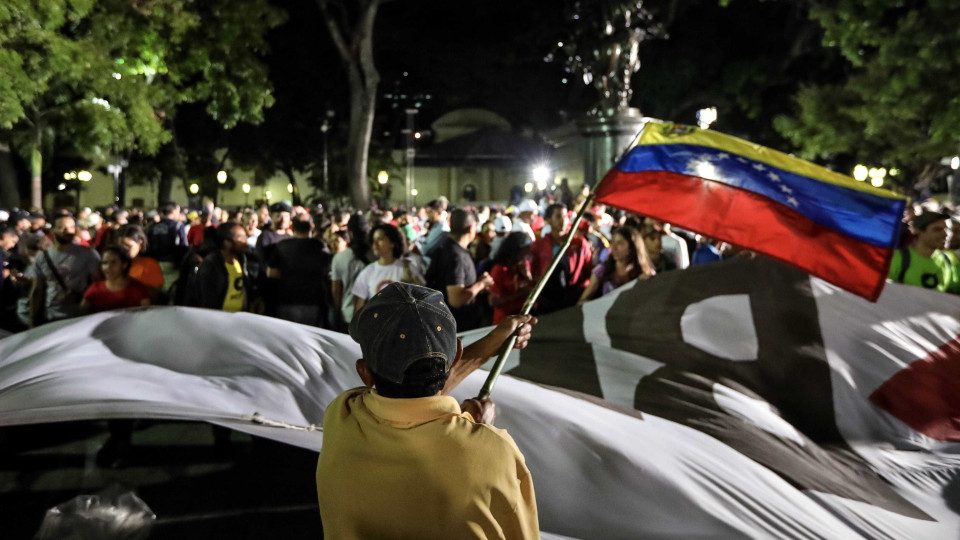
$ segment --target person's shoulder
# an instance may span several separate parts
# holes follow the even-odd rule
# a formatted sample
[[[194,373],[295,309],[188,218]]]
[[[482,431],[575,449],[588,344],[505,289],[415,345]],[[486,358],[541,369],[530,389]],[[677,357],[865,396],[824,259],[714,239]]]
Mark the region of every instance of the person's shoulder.
[[[128,286],[130,287],[138,294],[145,297],[149,296],[150,290],[146,285],[139,281],[131,278]]]
[[[84,292],[83,297],[86,298],[103,293],[106,289],[106,282],[101,280],[102,281],[96,281],[89,285],[86,291]],[[136,280],[131,280],[131,282],[136,282]]]
[[[465,439],[464,443],[480,454],[496,460],[511,459],[523,460],[523,455],[510,434],[505,430],[488,424],[478,423],[461,415],[454,417],[454,428],[462,433]]]
[[[946,258],[950,263],[955,266],[960,264],[960,260],[954,252],[948,249],[939,250]]]
[[[341,417],[351,414],[351,402],[371,390],[367,387],[362,386],[346,390],[333,399],[327,407],[324,414],[324,422],[326,425],[329,415],[335,415]]]

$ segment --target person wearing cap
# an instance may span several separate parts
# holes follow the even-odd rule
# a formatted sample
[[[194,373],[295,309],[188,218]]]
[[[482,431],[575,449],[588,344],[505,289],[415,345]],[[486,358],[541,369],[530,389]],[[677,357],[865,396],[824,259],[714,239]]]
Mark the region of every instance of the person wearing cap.
[[[334,326],[339,330],[346,330],[346,326],[352,319],[355,309],[355,297],[352,293],[352,289],[357,277],[369,263],[377,258],[373,253],[368,241],[370,230],[369,224],[363,214],[357,213],[350,217],[345,227],[349,235],[349,248],[335,255],[331,262],[330,278],[331,284],[331,295],[334,306],[339,306],[340,317]]]
[[[523,348],[529,339],[530,327],[537,320],[529,316],[510,316],[480,341],[464,349],[457,336],[456,322],[439,292],[410,284],[393,283],[371,299],[350,323],[350,336],[359,343],[363,357],[355,365],[364,386],[343,392],[326,409],[323,422],[324,440],[316,471],[317,489],[324,536],[341,539],[378,538],[458,539],[463,538],[540,538],[533,482],[521,452],[507,432],[492,426],[495,411],[492,401],[467,400],[460,404],[448,393],[469,374],[485,362],[517,328],[521,328],[516,348]]]
[[[944,213],[924,210],[910,221],[910,229],[916,236],[916,241],[913,246],[901,248],[893,253],[888,278],[897,282],[960,295],[960,262],[955,254],[945,248],[948,242],[947,220],[951,217]]]
[[[495,258],[498,250],[508,233],[512,232],[512,228],[513,226],[510,218],[506,215],[500,215],[493,220],[495,225],[496,237],[492,240],[491,245],[490,258]]]
[[[539,213],[539,208],[536,202],[529,199],[525,199],[519,205],[517,209],[519,213],[518,219],[513,220],[512,232],[523,232],[529,236],[532,242],[538,239],[532,227],[533,222]]]

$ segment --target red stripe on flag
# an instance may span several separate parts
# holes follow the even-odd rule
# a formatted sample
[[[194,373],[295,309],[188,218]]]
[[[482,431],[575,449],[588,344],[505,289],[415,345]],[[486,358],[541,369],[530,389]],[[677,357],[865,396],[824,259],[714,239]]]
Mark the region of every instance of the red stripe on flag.
[[[596,190],[596,201],[650,217],[775,258],[875,302],[883,287],[889,267],[892,250],[862,242],[816,223],[794,210],[758,194],[702,178],[664,171],[651,171],[627,173],[613,168]]]
[[[889,379],[870,395],[870,401],[902,421],[918,432],[940,441],[960,442],[960,366],[960,337],[945,344],[925,358],[915,361]]]

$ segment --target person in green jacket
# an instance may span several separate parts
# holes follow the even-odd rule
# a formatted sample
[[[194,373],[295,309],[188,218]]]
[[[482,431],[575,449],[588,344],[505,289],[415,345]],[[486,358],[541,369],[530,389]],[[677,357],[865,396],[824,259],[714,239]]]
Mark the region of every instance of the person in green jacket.
[[[951,217],[943,213],[925,210],[911,221],[911,229],[917,236],[916,244],[908,248],[902,248],[894,252],[888,276],[892,281],[960,295],[960,261],[955,254],[945,248],[948,239],[947,222]]]

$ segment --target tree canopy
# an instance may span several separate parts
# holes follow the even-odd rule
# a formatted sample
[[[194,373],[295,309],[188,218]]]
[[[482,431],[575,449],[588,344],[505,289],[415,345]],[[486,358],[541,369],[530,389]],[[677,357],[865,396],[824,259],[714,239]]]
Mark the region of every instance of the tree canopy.
[[[960,37],[960,5],[952,1],[905,2],[901,0],[840,0],[814,4],[808,15],[823,28],[823,45],[839,52],[846,62],[845,76],[834,82],[805,85],[796,95],[796,113],[776,118],[775,127],[800,149],[800,154],[808,158],[829,158],[844,153],[864,163],[897,167],[916,172],[945,156],[956,154],[960,143]]]
[[[14,146],[30,157],[34,180],[32,204],[38,205],[42,154],[52,148],[58,137],[68,140],[78,153],[94,158],[135,150],[152,155],[170,140],[169,120],[181,103],[203,103],[208,114],[226,128],[243,121],[262,121],[263,109],[274,103],[263,57],[267,50],[265,31],[282,23],[285,14],[262,0],[145,0],[134,2],[119,0],[53,0],[42,2],[13,0],[0,6],[0,70],[6,76],[0,80],[0,128]]]

